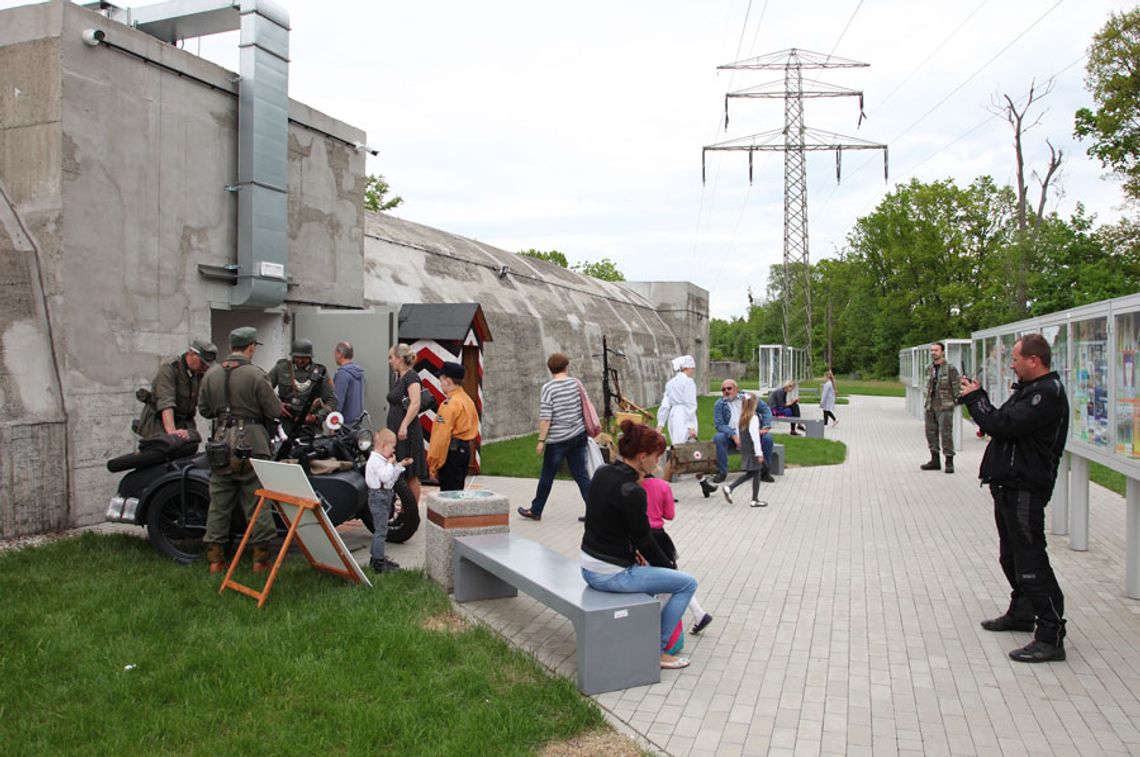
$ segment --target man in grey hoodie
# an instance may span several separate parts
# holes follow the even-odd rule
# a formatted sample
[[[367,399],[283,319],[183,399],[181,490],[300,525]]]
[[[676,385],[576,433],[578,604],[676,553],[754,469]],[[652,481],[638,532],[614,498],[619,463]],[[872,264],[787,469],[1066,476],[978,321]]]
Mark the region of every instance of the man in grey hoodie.
[[[346,341],[341,341],[335,346],[334,359],[338,367],[334,376],[334,389],[337,397],[338,407],[344,418],[345,423],[351,424],[358,420],[364,411],[363,402],[365,387],[364,370],[358,365],[352,362],[354,351],[352,345]]]

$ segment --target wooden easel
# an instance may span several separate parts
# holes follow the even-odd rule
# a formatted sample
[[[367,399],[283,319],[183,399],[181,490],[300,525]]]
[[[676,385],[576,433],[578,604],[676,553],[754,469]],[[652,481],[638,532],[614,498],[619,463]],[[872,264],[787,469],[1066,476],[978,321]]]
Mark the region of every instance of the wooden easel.
[[[258,600],[258,608],[263,606],[291,544],[296,539],[298,546],[312,567],[359,583],[360,579],[352,557],[343,547],[341,540],[334,535],[332,528],[318,501],[299,498],[279,492],[259,489],[255,492],[259,500],[238,548],[235,553],[219,590],[219,595],[229,588]],[[232,579],[233,574],[248,543],[255,524],[267,500],[271,502],[284,522],[290,526],[262,590],[257,591]],[[343,569],[316,561],[297,532],[298,526],[306,510],[316,514],[315,522],[319,523],[343,564]],[[281,501],[298,507],[296,515],[291,521],[287,510],[280,506]]]

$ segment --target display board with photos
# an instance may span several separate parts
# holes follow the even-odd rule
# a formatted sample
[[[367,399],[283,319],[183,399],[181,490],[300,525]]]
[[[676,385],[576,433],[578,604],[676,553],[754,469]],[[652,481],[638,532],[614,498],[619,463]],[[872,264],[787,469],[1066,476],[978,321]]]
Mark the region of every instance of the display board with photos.
[[[1107,316],[1072,322],[1073,338],[1071,360],[1072,382],[1069,388],[1071,410],[1070,437],[1107,450],[1109,446],[1109,413],[1108,380],[1109,362],[1108,355]]]
[[[1140,457],[1140,399],[1137,395],[1137,350],[1140,343],[1140,311],[1116,315],[1116,360],[1115,371],[1116,423],[1115,452],[1133,460]]]

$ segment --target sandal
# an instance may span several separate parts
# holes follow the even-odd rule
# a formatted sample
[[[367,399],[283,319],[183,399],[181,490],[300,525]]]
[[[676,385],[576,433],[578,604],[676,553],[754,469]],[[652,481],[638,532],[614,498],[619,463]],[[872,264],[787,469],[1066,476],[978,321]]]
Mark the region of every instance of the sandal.
[[[689,658],[685,657],[674,657],[667,661],[663,655],[660,664],[661,669],[680,669],[689,666],[691,662]]]

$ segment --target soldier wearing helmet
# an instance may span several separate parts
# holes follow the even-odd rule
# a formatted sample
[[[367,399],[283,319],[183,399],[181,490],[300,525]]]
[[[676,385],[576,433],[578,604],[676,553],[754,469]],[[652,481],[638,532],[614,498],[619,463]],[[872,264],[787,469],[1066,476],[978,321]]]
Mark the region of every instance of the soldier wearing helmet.
[[[270,371],[268,377],[282,404],[282,423],[287,434],[293,432],[295,424],[302,423],[306,431],[318,434],[327,415],[337,409],[337,400],[332,380],[324,366],[313,361],[313,343],[309,340],[300,338],[293,341],[289,360],[282,357]],[[319,396],[303,419],[298,417],[303,409],[303,405],[315,383],[320,383]]]

